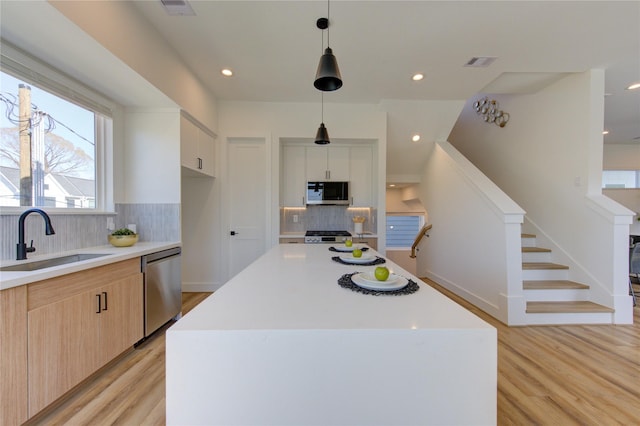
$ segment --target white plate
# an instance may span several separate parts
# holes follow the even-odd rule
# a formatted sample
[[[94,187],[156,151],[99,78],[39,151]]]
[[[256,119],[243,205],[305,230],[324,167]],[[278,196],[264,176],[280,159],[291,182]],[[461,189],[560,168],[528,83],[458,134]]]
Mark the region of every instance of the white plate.
[[[375,260],[377,258],[373,255],[363,253],[361,257],[359,258],[353,257],[353,255],[352,254],[348,254],[340,255],[339,258],[343,261],[348,263],[357,264],[369,263]]]
[[[347,247],[343,245],[341,246],[333,246],[336,251],[345,252],[351,252],[356,248],[358,248],[359,247],[355,245],[351,247]]]
[[[390,273],[388,279],[384,281],[380,281],[376,279],[374,274],[366,272],[361,272],[363,273],[359,273],[360,278],[364,281],[370,284],[384,284],[393,285],[403,277]]]
[[[401,289],[405,287],[408,283],[408,279],[400,276],[395,276],[398,278],[391,283],[390,284],[389,280],[385,281],[378,281],[374,282],[363,279],[363,273],[357,273],[351,276],[351,280],[358,286],[366,289],[382,291],[391,291]]]

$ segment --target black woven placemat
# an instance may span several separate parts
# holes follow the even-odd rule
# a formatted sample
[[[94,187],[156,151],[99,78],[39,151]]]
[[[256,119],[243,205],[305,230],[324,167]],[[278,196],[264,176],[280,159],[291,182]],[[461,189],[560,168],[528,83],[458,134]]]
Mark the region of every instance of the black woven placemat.
[[[332,246],[330,248],[329,246],[329,251],[344,253],[350,253],[350,251],[339,250]],[[362,247],[360,248],[362,252],[366,251],[370,249],[367,247]]]
[[[356,265],[361,266],[372,266],[382,264],[386,262],[387,261],[383,258],[376,256],[376,259],[366,263],[359,263]],[[335,256],[331,258],[334,261],[345,265],[349,265],[353,266],[355,264],[351,262],[346,262],[342,260],[339,256]]]
[[[360,293],[378,296],[383,295],[388,295],[393,296],[413,294],[419,290],[419,285],[414,281],[408,278],[408,284],[404,287],[400,289],[391,291],[383,291],[366,289],[358,286],[351,280],[351,276],[359,272],[355,272],[353,273],[349,273],[344,275],[338,280],[338,284],[342,287]]]

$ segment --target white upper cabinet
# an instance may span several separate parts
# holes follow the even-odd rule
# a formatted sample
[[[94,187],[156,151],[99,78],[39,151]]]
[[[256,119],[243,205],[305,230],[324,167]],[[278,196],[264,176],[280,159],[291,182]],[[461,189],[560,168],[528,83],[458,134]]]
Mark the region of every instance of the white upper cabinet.
[[[305,146],[284,145],[282,150],[281,185],[281,191],[280,198],[282,207],[304,207],[306,202],[305,198],[306,182],[305,155]]]
[[[281,149],[280,199],[280,207],[306,207],[306,181],[349,181],[350,205],[354,207],[373,207],[375,198],[373,181],[375,174],[374,146],[370,144],[358,144],[338,146],[322,146],[295,144],[282,144]]]
[[[214,177],[214,146],[215,136],[209,131],[187,117],[183,113],[180,117],[180,139],[181,165],[186,168],[199,174]]]
[[[307,181],[349,181],[349,147],[321,146],[310,146],[306,148],[306,163]]]
[[[354,207],[373,207],[373,198],[372,194],[373,188],[373,155],[371,146],[365,146],[361,147],[349,147],[350,153],[349,157],[350,161],[350,189],[351,205]]]

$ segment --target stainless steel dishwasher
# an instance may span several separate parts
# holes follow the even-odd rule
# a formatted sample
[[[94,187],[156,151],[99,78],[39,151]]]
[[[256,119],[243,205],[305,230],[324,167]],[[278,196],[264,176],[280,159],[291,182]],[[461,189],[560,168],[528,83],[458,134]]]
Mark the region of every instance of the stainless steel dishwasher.
[[[145,315],[144,328],[144,336],[147,337],[171,319],[178,319],[181,315],[181,290],[182,286],[181,279],[181,248],[178,247],[142,256],[141,266],[144,277],[144,311]]]

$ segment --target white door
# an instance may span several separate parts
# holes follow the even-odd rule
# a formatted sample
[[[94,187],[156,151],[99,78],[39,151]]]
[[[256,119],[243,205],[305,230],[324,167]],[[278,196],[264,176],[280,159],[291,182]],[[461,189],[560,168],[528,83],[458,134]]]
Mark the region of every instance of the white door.
[[[266,163],[267,159],[264,139],[239,139],[229,142],[229,175],[230,207],[229,251],[230,263],[229,278],[233,277],[265,252],[266,248],[266,226],[268,218],[267,211],[267,183],[268,179]]]

